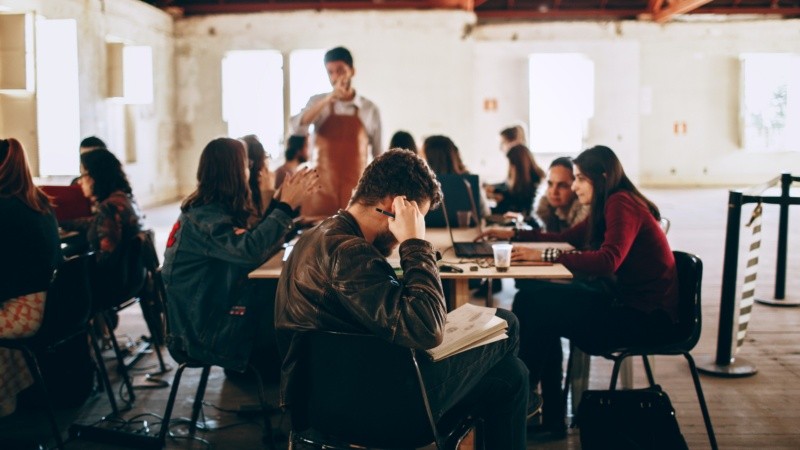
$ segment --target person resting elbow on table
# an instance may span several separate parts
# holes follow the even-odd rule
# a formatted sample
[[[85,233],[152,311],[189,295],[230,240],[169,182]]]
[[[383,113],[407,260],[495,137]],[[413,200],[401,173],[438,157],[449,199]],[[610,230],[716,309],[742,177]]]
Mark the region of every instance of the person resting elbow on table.
[[[230,138],[217,138],[208,143],[202,153],[197,174],[197,189],[182,202],[180,215],[169,236],[162,271],[162,275],[166,290],[169,327],[167,341],[170,352],[179,363],[190,359],[244,373],[251,357],[262,342],[266,349],[270,336],[263,335],[264,331],[271,328],[271,312],[268,305],[274,292],[248,280],[248,273],[268,259],[281,245],[285,236],[293,229],[291,214],[309,195],[313,195],[320,188],[315,170],[304,169],[293,175],[288,175],[263,219],[248,223],[255,214],[248,185],[249,165],[244,141]]]
[[[571,186],[581,203],[590,206],[589,216],[579,224],[561,233],[548,233],[539,231],[489,230],[483,236],[520,241],[568,242],[578,250],[566,252],[553,248],[538,250],[515,247],[512,260],[540,260],[561,263],[576,275],[576,279],[569,284],[546,283],[520,284],[512,308],[519,319],[521,332],[520,357],[529,367],[531,389],[541,381],[543,398],[543,430],[563,434],[565,407],[561,391],[562,363],[561,337],[567,337],[580,348],[595,354],[622,345],[656,343],[672,334],[677,317],[678,287],[674,257],[659,223],[660,210],[638,190],[627,177],[618,158],[609,147],[596,146],[582,152],[575,160],[575,180]]]

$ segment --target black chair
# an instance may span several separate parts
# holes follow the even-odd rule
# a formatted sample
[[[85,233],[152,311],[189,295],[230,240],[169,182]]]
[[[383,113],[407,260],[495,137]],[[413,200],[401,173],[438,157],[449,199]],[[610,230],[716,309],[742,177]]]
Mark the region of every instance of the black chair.
[[[204,396],[208,379],[212,365],[201,361],[193,360],[184,355],[173,354],[173,358],[180,363],[173,379],[172,386],[159,432],[158,438],[161,448],[165,446],[175,401],[183,372],[187,368],[198,368],[202,369],[200,380],[196,391],[192,409],[192,414],[189,424],[189,437],[194,438],[200,413],[202,409]],[[267,402],[262,378],[256,368],[250,367],[251,372],[255,375],[258,391],[259,404],[264,415],[264,424],[262,440],[269,448],[274,449],[274,441],[269,412],[273,409]],[[154,274],[155,299],[159,301],[161,310],[166,311],[166,292],[159,268]],[[165,312],[165,325],[169,326],[168,317]]]
[[[154,347],[160,366],[160,374],[170,369],[165,365],[160,347],[163,341],[161,310],[154,306],[152,278],[158,267],[158,259],[154,244],[154,234],[152,230],[145,230],[134,235],[120,250],[118,261],[113,273],[105,274],[110,279],[102,281],[101,285],[106,286],[97,296],[101,297],[94,303],[94,314],[107,325],[113,323],[113,315],[124,309],[137,303],[141,305],[144,317],[151,334],[150,343],[137,354],[130,363],[126,363],[124,354],[110,326],[108,335],[117,361],[117,370],[128,392],[127,403],[132,403],[135,399],[134,387],[128,369],[137,362],[147,348]]]
[[[416,448],[435,443],[437,449],[455,449],[471,428],[481,425],[469,411],[450,413],[437,422],[433,416],[414,350],[392,344],[374,336],[355,334],[316,331],[303,334],[304,352],[293,381],[291,412],[293,444],[304,443],[326,448]],[[480,444],[480,430],[476,428],[476,444]]]
[[[59,345],[88,332],[91,307],[91,290],[89,286],[89,273],[93,254],[78,255],[65,261],[57,270],[53,281],[48,289],[42,322],[38,331],[31,337],[15,339],[0,339],[0,347],[16,349],[23,352],[27,366],[33,376],[35,385],[46,408],[49,423],[57,444],[57,448],[62,449],[64,445],[40,367],[38,355],[55,350]],[[95,352],[95,356],[99,358],[97,343],[92,340]],[[113,396],[109,386],[104,386],[110,394],[113,402]]]
[[[679,318],[676,332],[669,342],[660,345],[621,347],[600,355],[614,362],[609,389],[615,390],[621,362],[631,356],[641,356],[650,386],[656,385],[648,357],[652,355],[683,355],[688,363],[703,416],[712,449],[718,449],[714,431],[708,411],[695,362],[690,352],[696,345],[700,337],[702,328],[701,311],[701,290],[703,267],[702,261],[695,255],[679,251],[674,251],[679,287]],[[565,385],[565,392],[571,381],[571,364],[568,364]]]

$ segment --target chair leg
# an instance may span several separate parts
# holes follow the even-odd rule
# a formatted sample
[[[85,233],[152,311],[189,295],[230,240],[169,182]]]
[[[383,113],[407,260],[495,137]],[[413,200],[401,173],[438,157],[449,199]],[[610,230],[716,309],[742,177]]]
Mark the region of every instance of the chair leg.
[[[275,443],[274,434],[271,421],[271,416],[270,412],[272,408],[266,400],[266,394],[265,394],[263,381],[261,375],[255,367],[251,365],[249,368],[254,374],[256,379],[258,396],[259,401],[263,414],[264,425],[262,439],[263,443],[267,445],[270,450],[275,450]]]
[[[654,378],[649,360],[648,355],[642,355],[643,361],[643,363],[650,386],[654,386],[656,384]]]
[[[158,438],[162,448],[164,447],[169,428],[169,424],[174,406],[178,389],[183,371],[187,367],[185,363],[179,365],[174,377],[172,386],[159,432]]]
[[[37,359],[30,349],[26,347],[21,347],[22,351],[28,367],[32,375],[45,404],[48,418],[56,443],[58,449],[63,450],[64,444],[55,416],[45,382],[40,370]]]
[[[116,337],[113,329],[109,329],[109,334],[118,364],[117,369],[129,393],[129,403],[133,403],[135,400],[135,395],[130,377]],[[102,313],[104,319],[107,324],[111,322],[106,311]]]
[[[717,450],[718,448],[716,439],[702,389],[696,365],[694,359],[687,351],[683,353],[689,364],[695,387],[696,392],[703,416],[707,432],[712,450]]]
[[[114,392],[104,363],[102,357],[102,352],[94,334],[94,330],[90,328],[88,335],[95,355],[95,359],[103,386],[108,396],[112,411],[115,416],[119,416],[119,410],[116,401]]]
[[[563,394],[564,411],[567,411],[569,404],[569,397],[571,388],[572,374],[574,361],[573,360],[575,345],[570,341],[569,355],[567,360],[567,364],[564,383]],[[572,416],[575,417],[575,411],[572,411]],[[567,426],[572,426],[574,421]]]
[[[199,415],[202,408],[202,404],[211,367],[212,366],[206,365],[203,368],[200,381],[197,390],[193,406],[191,421],[189,428],[189,435],[194,436],[196,432]]]

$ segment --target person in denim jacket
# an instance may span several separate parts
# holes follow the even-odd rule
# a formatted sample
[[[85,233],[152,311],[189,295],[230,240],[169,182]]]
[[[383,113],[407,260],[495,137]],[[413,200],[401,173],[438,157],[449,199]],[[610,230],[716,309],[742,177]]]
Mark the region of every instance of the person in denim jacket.
[[[248,229],[248,220],[254,212],[248,185],[249,171],[245,146],[242,141],[230,138],[218,138],[210,142],[202,152],[197,175],[198,188],[182,202],[180,215],[169,236],[162,271],[167,297],[168,334],[167,345],[174,358],[180,362],[190,359],[242,372],[246,369],[259,325],[265,321],[265,297],[257,295],[257,286],[248,280],[247,274],[264,262],[280,247],[286,234],[292,230],[291,214],[306,197],[319,189],[316,172],[304,170],[288,178],[276,195],[265,218]]]

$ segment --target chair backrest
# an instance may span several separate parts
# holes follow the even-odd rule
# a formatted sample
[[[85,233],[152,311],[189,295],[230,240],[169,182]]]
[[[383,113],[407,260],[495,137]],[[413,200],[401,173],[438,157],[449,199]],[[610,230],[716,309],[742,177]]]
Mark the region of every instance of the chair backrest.
[[[48,289],[41,327],[33,339],[38,342],[51,343],[70,336],[79,331],[86,328],[91,314],[91,297],[90,276],[91,266],[94,262],[94,254],[82,254],[71,258],[63,262],[56,271],[54,279]]]
[[[447,174],[445,175],[437,175],[442,191],[450,225],[455,227],[458,223],[458,211],[473,211],[476,226],[480,219],[480,211],[477,211],[476,205],[480,202],[480,189],[478,175],[463,175]],[[446,227],[446,222],[444,216],[445,208],[439,208],[429,211],[425,217],[426,227]]]
[[[676,264],[676,268],[679,287],[679,316],[678,321],[679,335],[682,341],[680,346],[690,351],[698,342],[702,326],[701,303],[701,290],[703,271],[702,261],[695,255],[680,251],[673,251]]]
[[[670,230],[671,222],[668,218],[664,217],[661,217],[660,222],[659,220],[662,231],[666,234],[668,234],[669,230]]]
[[[119,279],[115,289],[116,297],[113,305],[117,305],[133,297],[137,297],[141,292],[145,285],[147,277],[147,269],[145,261],[145,248],[148,238],[146,232],[140,232],[133,236],[125,245],[121,250],[119,270]]]
[[[303,334],[307,351],[298,367],[300,380],[296,385],[291,409],[293,426],[300,432],[305,425],[316,431],[340,441],[367,447],[396,448],[412,448],[425,446],[435,440],[432,419],[413,350],[395,345],[374,336],[314,331]]]

